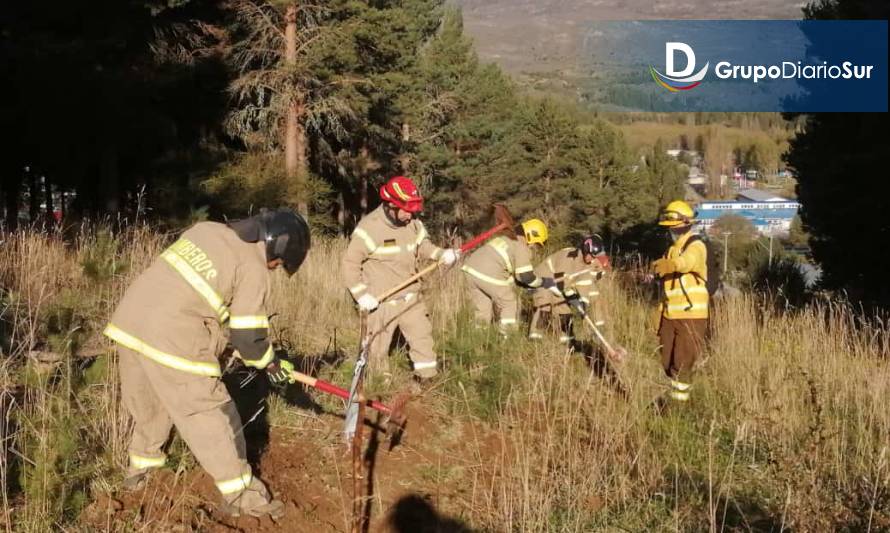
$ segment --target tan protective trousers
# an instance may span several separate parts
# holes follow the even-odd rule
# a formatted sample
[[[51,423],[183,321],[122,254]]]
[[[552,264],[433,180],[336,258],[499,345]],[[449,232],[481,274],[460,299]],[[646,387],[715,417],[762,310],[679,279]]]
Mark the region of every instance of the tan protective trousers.
[[[128,451],[130,458],[129,475],[164,465],[166,457],[163,448],[174,426],[200,464],[214,480],[218,488],[227,502],[234,502],[249,485],[256,485],[260,481],[253,478],[251,469],[245,458],[245,446],[240,417],[223,382],[217,378],[196,375],[166,367],[122,346],[118,346],[122,401],[135,422]]]
[[[535,308],[532,318],[529,325],[529,338],[534,340],[543,338],[545,334],[549,332],[558,334],[558,339],[560,343],[567,344],[575,340],[574,331],[574,317],[572,313],[564,313],[558,312],[559,307],[550,305],[544,305]],[[553,311],[557,308],[557,312]]]
[[[504,334],[517,328],[518,302],[516,291],[513,285],[497,285],[480,280],[468,273],[464,273],[469,289],[469,297],[474,309],[477,326],[485,327],[491,324],[495,315],[497,316],[499,329]]]
[[[397,327],[409,345],[409,356],[412,362],[414,373],[418,376],[424,378],[434,377],[437,373],[437,357],[435,352],[432,327],[425,304],[416,294],[412,293],[407,297],[384,302],[368,316],[368,331],[372,337],[369,350],[370,364],[373,372],[389,372],[388,353]]]

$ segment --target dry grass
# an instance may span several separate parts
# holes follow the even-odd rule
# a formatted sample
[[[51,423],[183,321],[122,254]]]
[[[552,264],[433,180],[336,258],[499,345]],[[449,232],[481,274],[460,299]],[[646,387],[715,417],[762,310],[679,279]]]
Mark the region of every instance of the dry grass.
[[[506,343],[469,330],[460,276],[452,270],[427,286],[440,354],[447,369],[443,385],[423,403],[430,416],[453,425],[445,430],[463,436],[445,483],[436,469],[435,479],[454,495],[439,502],[441,513],[463,516],[473,527],[496,531],[719,530],[877,531],[890,529],[890,480],[886,449],[890,436],[888,353],[890,340],[887,327],[861,324],[846,306],[824,304],[785,314],[749,295],[720,303],[714,315],[712,344],[696,380],[693,402],[687,408],[656,417],[649,404],[664,391],[647,304],[638,292],[609,283],[604,289],[610,309],[609,335],[625,345],[633,355],[618,372],[629,393],[619,395],[612,381],[592,375],[581,357],[549,344],[531,344],[518,335]],[[33,531],[78,527],[78,511],[95,493],[112,491],[120,480],[128,423],[118,400],[113,360],[105,356],[92,363],[70,355],[95,335],[129,282],[170,239],[141,227],[114,234],[84,229],[70,239],[33,231],[4,235],[0,255],[3,343],[0,380],[4,392],[2,461],[0,468],[6,529]],[[321,240],[294,281],[275,275],[276,336],[328,376],[342,384],[350,365],[336,362],[355,353],[357,320],[339,280],[339,258],[345,243]],[[318,422],[271,401],[272,424],[302,429]],[[59,362],[36,361],[28,352],[49,347],[66,353]],[[428,442],[422,446],[446,448],[446,443]]]

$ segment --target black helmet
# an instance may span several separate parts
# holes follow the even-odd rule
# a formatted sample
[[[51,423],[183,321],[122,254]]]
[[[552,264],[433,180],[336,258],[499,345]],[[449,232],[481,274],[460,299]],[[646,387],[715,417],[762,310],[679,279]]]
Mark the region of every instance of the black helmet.
[[[581,254],[595,256],[605,253],[604,244],[602,238],[596,234],[593,234],[582,237],[577,248],[583,253]]]
[[[266,244],[266,255],[267,261],[282,259],[284,268],[289,275],[293,275],[299,268],[306,256],[310,247],[310,235],[308,225],[303,217],[289,208],[280,208],[276,210],[261,209],[260,214],[246,219],[229,223],[230,227],[236,232],[241,239],[247,242],[256,242],[263,240]]]

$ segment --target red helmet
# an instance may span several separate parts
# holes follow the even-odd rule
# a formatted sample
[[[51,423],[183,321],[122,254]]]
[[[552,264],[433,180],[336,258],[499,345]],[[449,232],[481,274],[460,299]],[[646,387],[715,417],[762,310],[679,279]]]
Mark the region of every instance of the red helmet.
[[[412,180],[403,176],[396,176],[387,181],[380,189],[380,196],[383,201],[391,204],[405,211],[413,213],[417,213],[423,211],[423,199],[418,189]]]

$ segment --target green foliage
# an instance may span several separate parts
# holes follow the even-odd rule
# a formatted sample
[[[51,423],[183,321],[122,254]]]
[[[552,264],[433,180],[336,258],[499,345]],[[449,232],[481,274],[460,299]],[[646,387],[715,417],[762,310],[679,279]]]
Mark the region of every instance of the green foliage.
[[[439,346],[440,357],[450,362],[446,369],[447,379],[444,383],[448,395],[453,401],[453,408],[458,411],[469,410],[472,415],[491,421],[495,420],[504,407],[513,390],[521,386],[523,377],[519,359],[524,342],[518,334],[505,341],[494,328],[479,329],[474,326],[470,313],[465,309],[456,318],[450,334]]]
[[[792,142],[784,160],[796,171],[798,179],[798,197],[803,206],[801,214],[804,228],[811,236],[809,240],[814,258],[823,269],[822,282],[828,288],[845,290],[851,299],[869,304],[890,307],[890,284],[886,283],[886,275],[890,268],[890,248],[884,245],[889,238],[886,210],[888,189],[886,180],[877,177],[886,165],[888,118],[887,113],[823,113],[801,117],[805,122],[803,129]],[[804,11],[806,18],[823,19],[886,19],[890,14],[890,4],[883,2],[865,2],[858,0],[823,0],[806,5]],[[820,56],[820,50],[814,48],[807,52]]]
[[[792,220],[787,241],[788,244],[794,247],[803,248],[809,248],[810,234],[805,230],[800,216],[796,215]]]
[[[39,369],[30,364],[25,370],[23,380],[27,387],[31,388],[34,400],[17,414],[17,424],[32,427],[37,431],[22,432],[18,446],[29,451],[29,460],[22,463],[19,472],[18,483],[27,501],[31,502],[33,510],[41,508],[42,512],[37,519],[49,530],[61,520],[73,520],[88,501],[87,486],[96,472],[95,457],[90,456],[88,443],[84,440],[81,428],[83,421],[72,415],[72,407],[67,392],[78,386],[78,379],[70,369]],[[46,391],[38,395],[37,391]]]
[[[80,263],[84,273],[92,282],[103,283],[109,281],[114,277],[127,272],[128,265],[121,258],[121,252],[122,244],[112,231],[104,229],[95,233],[81,250]]]
[[[783,252],[779,246],[775,246],[772,262],[769,261],[768,251],[764,251],[762,247],[754,247],[749,254],[746,268],[750,288],[757,293],[768,296],[782,307],[799,308],[809,301],[810,293],[807,287],[806,280],[798,258]]]

